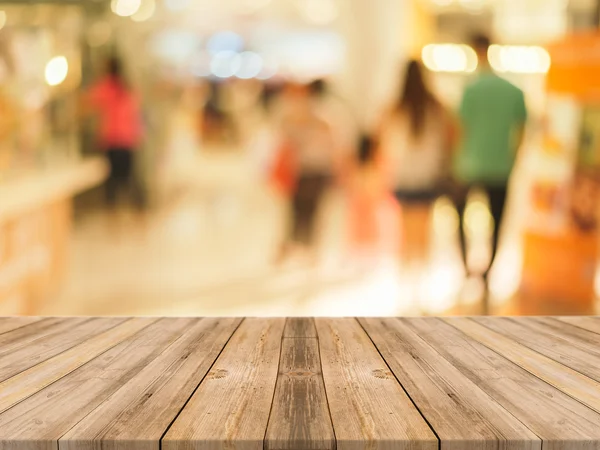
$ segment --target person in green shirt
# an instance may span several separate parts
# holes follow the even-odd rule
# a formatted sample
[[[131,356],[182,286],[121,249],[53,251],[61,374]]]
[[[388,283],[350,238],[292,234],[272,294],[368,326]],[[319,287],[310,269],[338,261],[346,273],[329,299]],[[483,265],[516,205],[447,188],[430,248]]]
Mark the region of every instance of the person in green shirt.
[[[460,216],[462,257],[468,272],[464,221],[467,195],[469,190],[474,187],[482,188],[488,195],[494,226],[491,263],[483,275],[487,285],[487,275],[496,255],[500,227],[505,209],[508,182],[512,171],[518,149],[522,144],[527,116],[524,94],[520,89],[493,72],[488,61],[488,52],[491,42],[486,35],[476,35],[472,41],[472,45],[477,54],[479,62],[478,76],[465,90],[458,115],[462,126],[462,141],[455,158],[454,177],[463,188],[456,199],[457,210]]]

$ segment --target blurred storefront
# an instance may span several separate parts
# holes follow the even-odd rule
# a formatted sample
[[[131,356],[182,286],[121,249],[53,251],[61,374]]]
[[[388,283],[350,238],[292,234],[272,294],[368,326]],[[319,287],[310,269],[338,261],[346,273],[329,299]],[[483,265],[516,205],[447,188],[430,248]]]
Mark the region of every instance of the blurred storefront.
[[[82,9],[76,4],[2,3],[0,7],[0,296],[0,311],[4,314],[28,313],[36,310],[36,303],[56,291],[64,274],[71,221],[71,200],[77,193],[101,182],[107,172],[101,160],[82,160],[78,121],[78,91],[81,81],[81,50],[80,41],[83,25]]]

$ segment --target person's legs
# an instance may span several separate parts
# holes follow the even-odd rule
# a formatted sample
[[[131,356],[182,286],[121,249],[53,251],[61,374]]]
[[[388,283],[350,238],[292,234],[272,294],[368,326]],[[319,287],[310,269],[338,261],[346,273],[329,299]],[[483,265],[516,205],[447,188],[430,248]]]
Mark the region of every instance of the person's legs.
[[[506,185],[501,187],[490,187],[486,188],[490,206],[490,210],[494,223],[491,246],[491,256],[489,268],[484,272],[484,277],[487,281],[488,274],[495,260],[497,253],[503,217],[504,215],[505,207],[507,196],[507,189]]]
[[[431,221],[432,205],[435,200],[436,196],[434,192],[408,192],[398,191],[395,195],[401,206],[402,216],[402,260],[405,265],[412,265],[416,264],[422,266],[426,263],[429,257],[430,249],[430,225]]]
[[[106,202],[109,207],[115,207],[119,181],[118,180],[118,150],[106,150],[106,156],[108,161],[109,167],[109,175],[105,185],[105,190]]]
[[[292,228],[291,237],[293,242],[305,244],[308,240],[309,230],[313,205],[312,199],[314,187],[313,186],[314,181],[311,177],[305,176],[300,176],[292,200]]]
[[[465,217],[468,197],[469,189],[465,187],[458,189],[454,196],[453,200],[459,219],[459,227],[458,231],[461,257],[465,270],[469,275],[468,254]]]
[[[410,202],[402,204],[402,217],[404,238],[403,241],[403,261],[406,266],[411,265],[417,265],[421,268],[425,265],[429,258],[430,246],[430,237],[431,205],[426,202]]]

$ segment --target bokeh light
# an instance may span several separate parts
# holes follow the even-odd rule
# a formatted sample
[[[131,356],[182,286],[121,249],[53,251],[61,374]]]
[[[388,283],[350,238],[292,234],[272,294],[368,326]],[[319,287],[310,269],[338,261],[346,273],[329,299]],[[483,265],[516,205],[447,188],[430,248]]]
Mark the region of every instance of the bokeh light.
[[[431,44],[424,47],[422,53],[422,58],[423,62],[428,69],[435,72],[448,72],[452,73],[471,72],[476,70],[478,62],[476,54],[472,48],[466,45],[456,44]]]
[[[7,21],[7,14],[5,11],[1,10],[0,11],[0,29],[1,29],[6,25]]]
[[[249,52],[243,52],[240,56],[240,66],[239,70],[235,74],[238,78],[245,79],[249,79],[257,77],[261,73],[263,66],[263,58],[256,53],[248,51]]]
[[[544,48],[536,46],[508,46],[494,45],[490,47],[488,56],[490,64],[493,69],[501,73],[536,74],[543,74],[549,71],[551,64],[551,58],[548,52]]]
[[[112,0],[111,4],[111,8],[114,13],[119,16],[124,17],[129,17],[135,14],[140,8],[143,0]]]
[[[188,8],[191,4],[191,0],[165,0],[165,7],[169,10],[173,12],[176,12],[183,11]]]
[[[58,56],[53,58],[47,63],[45,71],[45,77],[47,84],[51,86],[55,86],[59,85],[64,82],[68,74],[69,68],[68,62],[65,56]]]
[[[142,0],[142,4],[136,13],[131,16],[131,19],[136,22],[143,22],[148,20],[152,18],[156,10],[156,0]]]
[[[211,73],[218,78],[229,78],[234,76],[241,69],[242,59],[239,53],[228,51],[223,51],[213,56],[210,67],[211,67]]]
[[[300,4],[302,13],[306,20],[314,24],[321,25],[326,25],[336,20],[339,15],[339,10],[338,6],[334,0],[303,0]]]
[[[242,37],[236,33],[231,31],[224,31],[215,34],[210,38],[207,44],[207,48],[211,54],[217,54],[223,52],[234,52],[236,53],[241,51],[244,45],[244,41]]]

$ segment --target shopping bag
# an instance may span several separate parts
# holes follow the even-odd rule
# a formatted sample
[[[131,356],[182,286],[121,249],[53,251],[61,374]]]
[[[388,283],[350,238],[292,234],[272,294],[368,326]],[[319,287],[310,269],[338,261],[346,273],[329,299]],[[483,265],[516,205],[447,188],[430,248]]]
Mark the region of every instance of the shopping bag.
[[[284,195],[289,195],[295,187],[296,181],[296,173],[295,154],[292,147],[287,143],[282,143],[275,156],[271,172],[271,182],[280,193]]]

